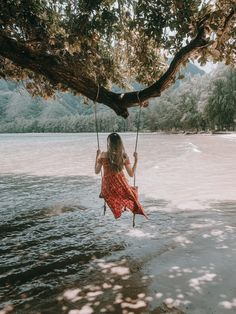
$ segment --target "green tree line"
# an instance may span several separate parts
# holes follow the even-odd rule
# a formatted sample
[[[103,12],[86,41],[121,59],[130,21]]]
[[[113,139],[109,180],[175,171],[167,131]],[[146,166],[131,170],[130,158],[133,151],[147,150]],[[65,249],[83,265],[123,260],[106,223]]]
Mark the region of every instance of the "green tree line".
[[[225,66],[219,66],[213,73],[202,76],[197,75],[189,78],[181,83],[177,88],[171,88],[159,98],[151,102],[148,108],[143,109],[141,114],[140,129],[143,131],[170,131],[174,132],[183,131],[193,131],[195,132],[213,130],[234,130],[236,122],[236,70]],[[80,110],[64,116],[53,117],[37,117],[37,114],[25,117],[20,116],[11,121],[5,121],[0,111],[1,119],[0,132],[95,132],[95,127],[94,114],[92,110],[93,103],[84,108],[84,113]],[[98,128],[100,132],[108,132],[115,131],[120,132],[135,131],[137,127],[138,115],[138,108],[131,109],[130,116],[126,119],[119,117],[112,111],[108,109],[104,110],[103,106],[98,105]],[[34,106],[37,113],[37,102]],[[72,97],[67,99],[67,101],[72,101]]]

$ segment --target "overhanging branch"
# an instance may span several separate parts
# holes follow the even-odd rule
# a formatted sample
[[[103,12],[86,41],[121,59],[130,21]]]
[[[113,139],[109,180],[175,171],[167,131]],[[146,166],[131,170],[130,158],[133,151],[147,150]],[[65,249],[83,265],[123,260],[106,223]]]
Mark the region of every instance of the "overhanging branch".
[[[142,102],[153,97],[157,97],[174,82],[176,75],[182,64],[186,62],[191,55],[199,49],[207,45],[208,42],[205,38],[205,32],[204,23],[200,23],[197,36],[184,47],[180,49],[173,59],[166,72],[152,85],[140,91],[138,96],[137,91],[124,93],[123,95],[113,92],[101,86],[99,88],[99,95],[98,92],[98,83],[96,82],[88,76],[84,75],[78,76],[75,72],[73,68],[69,66],[65,61],[57,56],[33,51],[24,44],[8,37],[3,34],[0,34],[0,55],[10,60],[16,65],[28,69],[45,77],[54,84],[60,83],[69,88],[93,100],[97,99],[97,102],[102,103],[114,110],[116,114],[124,117],[128,117],[128,108],[139,104],[139,100]],[[228,16],[224,26],[227,27],[235,14],[235,11]],[[82,71],[84,65],[80,65]]]

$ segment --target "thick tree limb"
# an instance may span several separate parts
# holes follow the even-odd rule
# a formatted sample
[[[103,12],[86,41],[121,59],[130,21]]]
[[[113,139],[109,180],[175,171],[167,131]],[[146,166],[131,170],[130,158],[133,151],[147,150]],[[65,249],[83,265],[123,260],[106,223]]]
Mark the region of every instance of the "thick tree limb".
[[[65,60],[61,59],[57,56],[44,53],[40,53],[32,50],[24,44],[8,37],[3,34],[0,34],[0,55],[10,60],[16,65],[42,75],[54,84],[60,83],[73,90],[87,97],[92,100],[97,100],[97,102],[102,103],[115,111],[119,115],[126,117],[128,116],[128,112],[127,108],[134,106],[150,98],[160,96],[165,89],[174,82],[176,75],[182,64],[186,62],[191,55],[199,49],[207,45],[208,42],[205,38],[205,32],[204,25],[200,24],[197,36],[184,47],[176,54],[169,67],[162,77],[152,85],[138,92],[128,92],[123,94],[123,95],[112,92],[101,86],[98,86],[97,82],[85,75],[78,76],[73,66],[68,66]],[[232,13],[226,23],[226,27],[232,17]],[[81,63],[81,73],[83,73],[83,66]]]
[[[120,95],[112,92],[97,84],[95,81],[88,77],[84,76],[79,77],[75,72],[76,72],[73,66],[69,66],[56,56],[43,53],[39,53],[32,50],[23,44],[15,40],[0,34],[0,55],[10,60],[15,64],[23,68],[26,68],[36,73],[43,75],[54,84],[60,83],[85,96],[92,100],[98,99],[97,101],[106,105],[114,110],[119,115],[128,116],[128,111],[121,103]],[[99,89],[99,95],[98,92],[98,87]]]
[[[4,57],[10,59],[15,64],[39,74],[43,75],[55,84],[60,83],[93,100],[97,99],[97,102],[102,103],[115,111],[119,115],[126,117],[128,116],[127,108],[131,107],[139,103],[139,98],[141,102],[152,97],[160,96],[161,92],[169,86],[179,69],[181,65],[189,56],[189,55],[207,43],[202,38],[204,30],[202,28],[197,37],[186,46],[179,51],[174,58],[165,74],[153,85],[139,92],[139,96],[136,92],[129,92],[124,94],[122,98],[120,94],[118,94],[110,91],[103,87],[98,85],[95,81],[88,77],[83,76],[79,77],[76,75],[74,69],[65,64],[56,56],[43,54],[33,51],[29,48],[13,39],[11,39],[3,35],[0,35],[0,54]]]

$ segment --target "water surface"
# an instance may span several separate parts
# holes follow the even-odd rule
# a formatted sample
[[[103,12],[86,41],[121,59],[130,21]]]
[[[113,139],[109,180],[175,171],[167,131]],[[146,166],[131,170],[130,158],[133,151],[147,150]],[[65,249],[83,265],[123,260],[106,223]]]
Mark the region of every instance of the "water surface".
[[[137,313],[155,313],[155,309],[162,303],[172,299],[175,306],[182,308],[186,313],[210,313],[204,310],[207,305],[200,311],[197,296],[212,284],[226,286],[226,298],[216,299],[225,293],[216,293],[214,313],[232,313],[235,309],[234,300],[235,290],[231,289],[230,280],[234,279],[227,273],[221,273],[221,263],[227,264],[226,254],[230,255],[229,264],[235,262],[235,249],[236,169],[235,165],[236,147],[236,138],[234,134],[218,136],[202,135],[191,136],[150,134],[140,134],[139,143],[139,161],[137,179],[141,200],[149,217],[148,222],[142,217],[137,217],[137,227],[133,230],[131,214],[125,213],[120,220],[115,221],[108,209],[104,218],[102,200],[98,198],[100,187],[100,176],[96,176],[93,171],[96,151],[96,136],[92,134],[1,134],[0,139],[0,212],[1,216],[0,229],[0,291],[1,307],[11,304],[18,313],[68,313],[72,310],[76,310],[80,313],[122,313],[127,308]],[[210,250],[216,251],[218,246],[217,257],[203,259],[202,266],[192,260],[190,272],[183,272],[189,267],[183,267],[181,276],[168,277],[177,271],[177,259],[166,256],[181,249],[184,251],[178,254],[179,265],[184,265],[179,256],[190,256],[193,243],[202,253],[207,240]],[[187,285],[182,282],[184,289],[178,293],[178,286],[173,293],[173,279],[192,273],[199,274],[202,279],[196,282],[205,282],[201,285],[191,285],[191,278],[186,278]],[[124,144],[131,158],[135,142],[135,134],[123,134]],[[101,134],[102,150],[106,147],[106,134]],[[223,263],[221,250],[226,250]],[[193,289],[193,295],[188,296],[187,291]],[[164,279],[160,286],[160,273]],[[215,268],[214,276],[212,271],[211,267]],[[131,304],[139,304],[136,308]]]

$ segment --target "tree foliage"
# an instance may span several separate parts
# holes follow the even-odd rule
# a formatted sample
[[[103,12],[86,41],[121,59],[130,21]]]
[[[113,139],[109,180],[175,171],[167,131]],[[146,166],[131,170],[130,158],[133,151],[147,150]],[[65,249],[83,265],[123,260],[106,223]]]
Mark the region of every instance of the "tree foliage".
[[[207,106],[205,108],[205,115],[209,122],[209,123],[213,129],[216,126],[219,130],[228,129],[232,126],[234,126],[234,121],[236,117],[236,75],[234,70],[230,68],[225,74],[224,78],[218,78],[213,82],[212,87],[211,94],[208,100]]]
[[[65,91],[70,90],[102,103],[114,109],[117,114],[127,116],[127,108],[147,99],[158,96],[175,81],[176,76],[181,66],[186,64],[190,58],[196,59],[203,65],[208,59],[215,62],[222,61],[228,64],[236,64],[236,51],[235,46],[236,30],[235,19],[236,9],[235,0],[218,0],[212,1],[196,0],[94,0],[6,0],[0,2],[0,76],[9,79],[25,81],[28,89],[33,95],[52,96],[58,90]],[[142,89],[139,93],[130,91],[128,85],[131,81],[136,81],[148,87]],[[110,90],[113,84],[118,84],[126,93],[115,93]],[[168,67],[166,60],[170,54],[174,56],[173,60]]]

